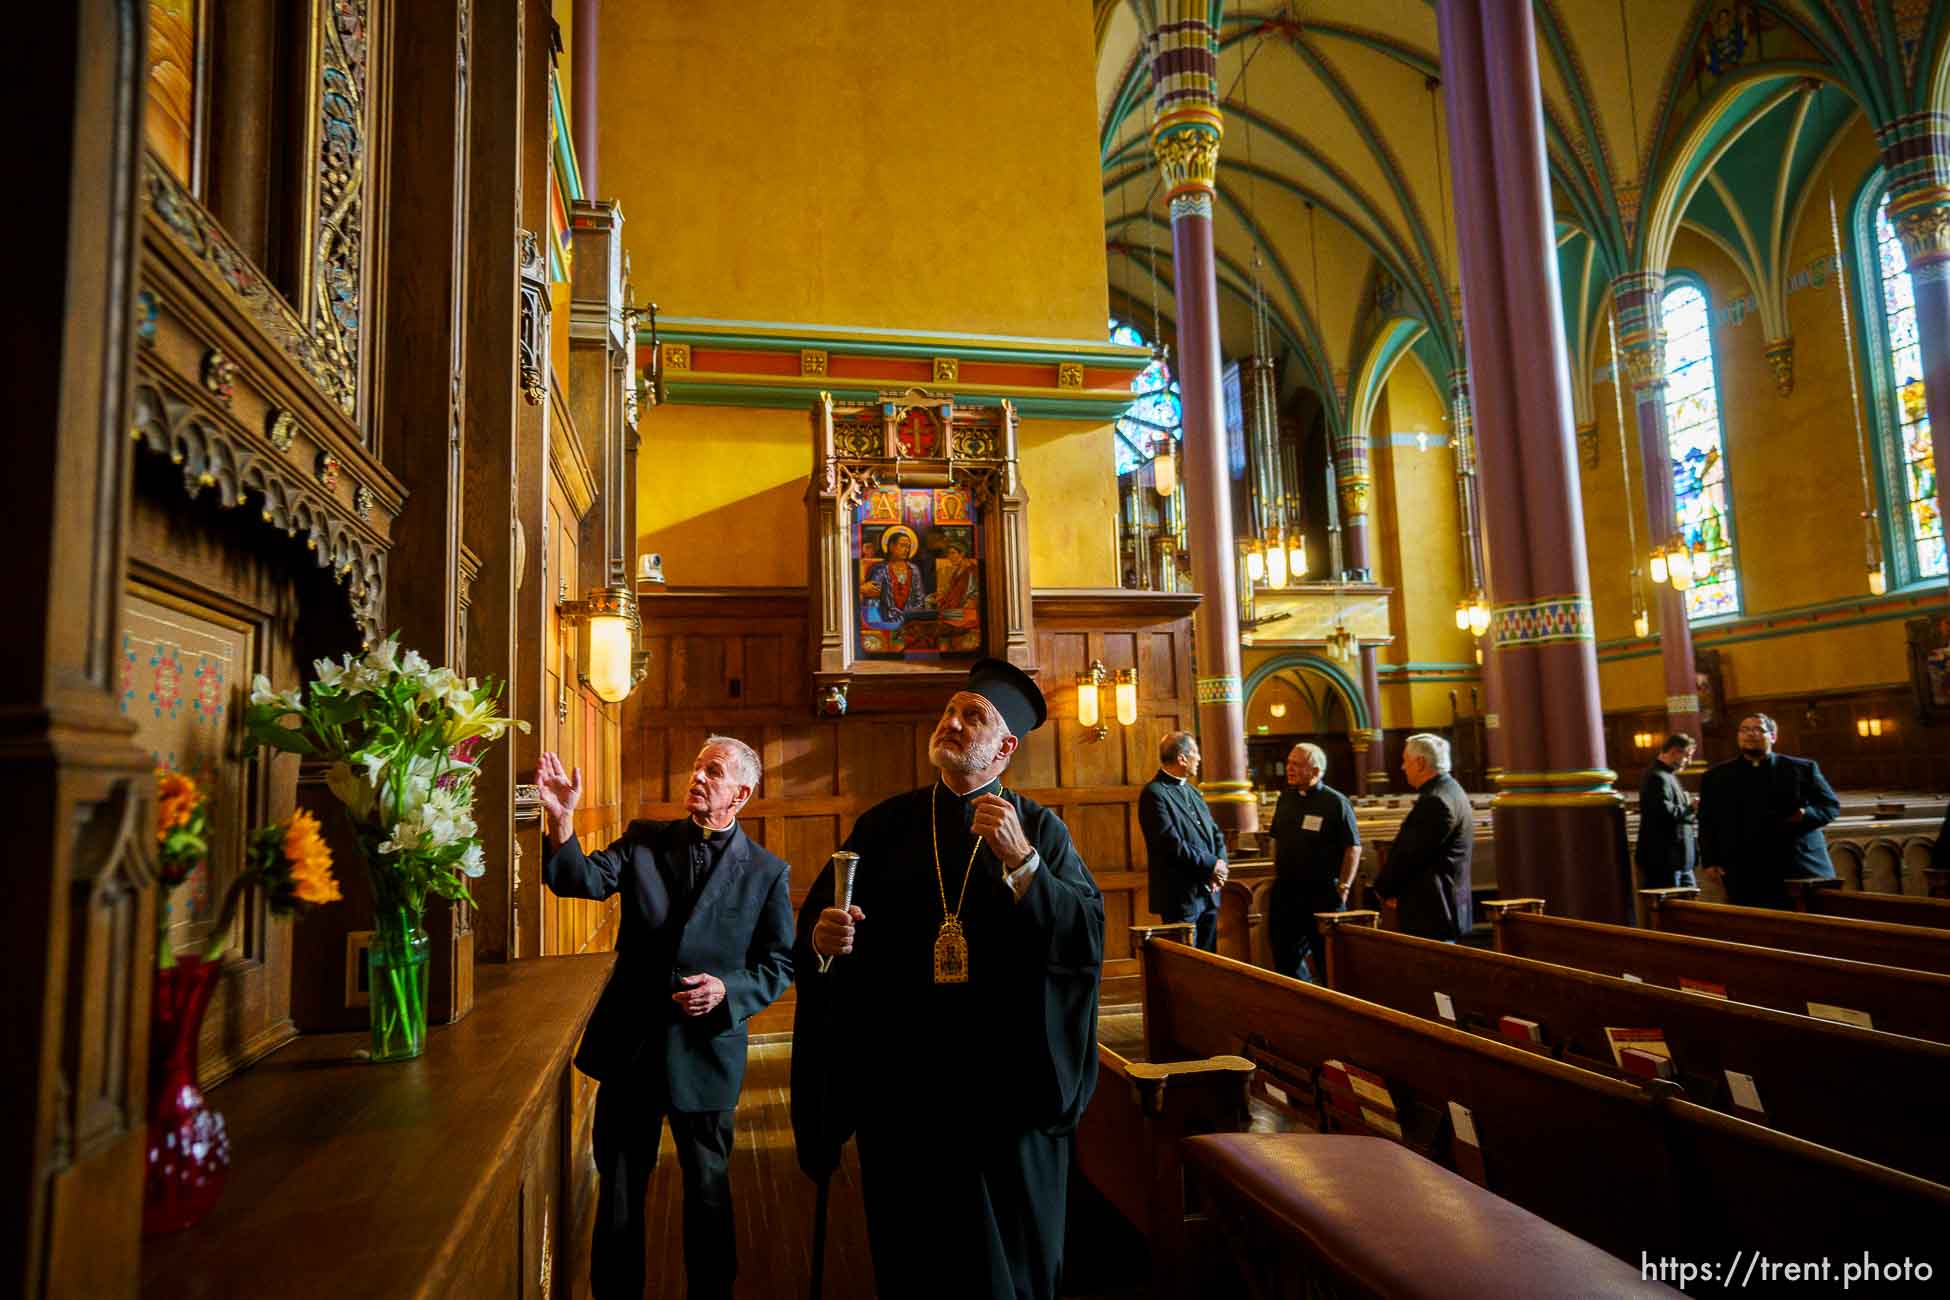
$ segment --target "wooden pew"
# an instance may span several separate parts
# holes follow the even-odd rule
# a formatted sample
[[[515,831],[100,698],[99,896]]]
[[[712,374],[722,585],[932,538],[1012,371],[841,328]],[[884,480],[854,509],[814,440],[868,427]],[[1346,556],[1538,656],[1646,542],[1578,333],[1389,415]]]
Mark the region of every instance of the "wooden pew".
[[[1263,876],[1247,880],[1232,878],[1221,888],[1217,948],[1220,954],[1248,964],[1272,967],[1269,922],[1271,878]]]
[[[1389,1140],[1351,1135],[1237,1133],[1194,1137],[1184,1143],[1187,1170],[1213,1210],[1234,1261],[1247,1276],[1250,1294],[1270,1300],[1349,1294],[1403,1300],[1439,1300],[1472,1295],[1576,1296],[1584,1298],[1681,1294],[1664,1285],[1644,1280],[1641,1267],[1624,1261]],[[1404,1207],[1415,1207],[1413,1224],[1404,1223]]]
[[[1950,1045],[1871,1030],[1518,957],[1379,931],[1372,912],[1324,914],[1327,981],[1337,991],[1428,1019],[1442,1019],[1435,995],[1439,990],[1462,1028],[1495,1036],[1500,1015],[1516,1015],[1539,1022],[1550,1053],[1568,1063],[1629,1080],[1610,1056],[1604,1028],[1659,1028],[1678,1071],[1677,1081],[1689,1100],[1935,1181],[1950,1182],[1950,1126],[1930,1119],[1924,1099],[1950,1096]],[[1751,1080],[1765,1115],[1742,1109],[1733,1095],[1729,1070]],[[1910,1106],[1863,1103],[1864,1094],[1913,1099]]]
[[[1193,1134],[1244,1131],[1248,1121],[1248,1087],[1255,1067],[1237,1055],[1164,1063],[1132,1062],[1100,1044],[1098,1086],[1079,1124],[1075,1145],[1079,1169],[1109,1203],[1150,1241],[1159,1295],[1178,1295],[1189,1244],[1196,1230],[1188,1223],[1180,1139]]]
[[[1950,929],[1950,899],[1846,889],[1835,878],[1807,878],[1786,881],[1790,898],[1797,911],[1816,915],[1874,921],[1936,929]]]
[[[1468,1109],[1490,1190],[1632,1263],[1645,1251],[1703,1258],[1732,1242],[1782,1258],[1916,1250],[1922,1223],[1950,1221],[1950,1188],[1696,1106],[1656,1081],[1645,1090],[1538,1055],[1167,941],[1153,941],[1139,953],[1145,972],[1147,1045],[1154,1059],[1233,1054],[1310,1069],[1336,1058],[1383,1076],[1402,1111],[1405,1132],[1421,1113],[1449,1116],[1448,1102]],[[1718,1162],[1713,1181],[1675,1179],[1673,1151],[1691,1163]],[[1431,1148],[1439,1158],[1447,1144],[1439,1134]],[[1722,1193],[1708,1198],[1697,1189],[1708,1184]]]
[[[1872,1029],[1950,1043],[1950,976],[1811,954],[1543,915],[1543,899],[1512,899],[1487,903],[1497,952],[1601,973],[1633,975],[1647,983],[1678,990],[1684,981],[1705,981],[1722,987],[1732,1000],[1801,1014],[1821,1014],[1810,1007],[1834,1008],[1867,1015]]]
[[[1808,953],[1950,975],[1950,932],[1916,926],[1697,901],[1696,889],[1666,889],[1641,890],[1648,901],[1651,927],[1664,932]]]

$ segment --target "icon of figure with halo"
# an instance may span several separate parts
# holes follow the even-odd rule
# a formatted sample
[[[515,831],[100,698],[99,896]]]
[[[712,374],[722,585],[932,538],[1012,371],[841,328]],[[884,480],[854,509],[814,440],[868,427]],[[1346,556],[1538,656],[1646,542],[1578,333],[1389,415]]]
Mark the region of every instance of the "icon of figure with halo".
[[[919,538],[907,525],[895,525],[886,529],[879,538],[882,558],[872,564],[859,590],[863,600],[862,617],[868,627],[899,629],[908,616],[927,610],[927,598],[921,568],[914,560]]]

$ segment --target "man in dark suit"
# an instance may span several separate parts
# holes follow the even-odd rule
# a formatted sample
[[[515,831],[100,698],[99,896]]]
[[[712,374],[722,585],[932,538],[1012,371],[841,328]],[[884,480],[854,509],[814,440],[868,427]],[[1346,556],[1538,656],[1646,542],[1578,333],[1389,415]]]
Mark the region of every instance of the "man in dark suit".
[[[1708,875],[1724,884],[1732,904],[1784,908],[1789,905],[1783,881],[1794,878],[1835,876],[1821,828],[1840,814],[1839,800],[1814,761],[1773,752],[1777,726],[1766,714],[1751,714],[1741,719],[1737,734],[1739,756],[1710,768],[1702,781],[1700,807],[1701,860]]]
[[[1195,947],[1215,952],[1218,915],[1217,893],[1229,874],[1223,836],[1194,783],[1202,758],[1195,738],[1187,731],[1169,732],[1160,742],[1160,769],[1139,796],[1139,819],[1149,858],[1149,906],[1164,922],[1193,922]]]
[[[792,979],[793,922],[787,864],[748,839],[735,817],[761,781],[759,757],[742,741],[713,735],[698,754],[685,800],[689,818],[666,822],[636,821],[608,848],[586,854],[575,838],[572,815],[581,795],[580,771],[569,777],[555,753],[542,754],[537,775],[547,824],[544,882],[560,896],[598,900],[622,894],[617,966],[588,1024],[575,1064],[600,1083],[593,1125],[600,1196],[592,1246],[592,1289],[598,1300],[645,1294],[645,1197],[667,1118],[683,1173],[685,1269],[691,1300],[729,1300],[737,1261],[728,1165],[733,1143],[733,1120],[746,1062],[748,1019],[777,998]]]
[[[1423,732],[1406,739],[1401,771],[1419,795],[1398,830],[1374,886],[1381,898],[1397,902],[1397,923],[1403,933],[1452,942],[1470,931],[1473,922],[1470,871],[1475,816],[1466,794],[1450,773],[1450,744],[1440,736]]]
[[[1639,830],[1636,852],[1643,888],[1665,888],[1693,885],[1697,852],[1696,829],[1697,816],[1692,800],[1679,781],[1679,774],[1694,751],[1694,738],[1681,732],[1668,735],[1660,751],[1642,778],[1639,800]]]

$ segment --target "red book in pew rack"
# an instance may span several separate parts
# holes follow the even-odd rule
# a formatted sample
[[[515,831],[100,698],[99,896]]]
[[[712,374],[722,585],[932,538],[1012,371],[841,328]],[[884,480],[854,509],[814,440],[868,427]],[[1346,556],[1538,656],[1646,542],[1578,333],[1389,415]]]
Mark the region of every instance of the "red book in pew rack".
[[[1616,1064],[1623,1070],[1639,1077],[1669,1079],[1674,1075],[1671,1053],[1661,1030],[1606,1027],[1605,1034]]]
[[[1533,1020],[1507,1015],[1499,1019],[1498,1027],[1500,1035],[1508,1040],[1519,1043],[1540,1045],[1544,1042],[1541,1025]]]

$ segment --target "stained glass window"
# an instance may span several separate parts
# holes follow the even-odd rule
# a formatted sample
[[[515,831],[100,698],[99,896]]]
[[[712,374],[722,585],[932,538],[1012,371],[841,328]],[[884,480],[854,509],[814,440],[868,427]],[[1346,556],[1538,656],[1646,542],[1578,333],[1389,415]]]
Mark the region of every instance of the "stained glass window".
[[[1888,200],[1886,194],[1877,206],[1875,218],[1876,254],[1884,321],[1883,342],[1893,398],[1885,427],[1894,430],[1895,454],[1890,460],[1899,465],[1903,522],[1898,522],[1914,551],[1916,577],[1937,577],[1946,574],[1946,547],[1938,497],[1912,284],[1900,242],[1887,216]]]
[[[1116,465],[1120,476],[1150,462],[1168,443],[1175,445],[1182,436],[1182,406],[1178,384],[1165,360],[1154,360],[1131,384],[1138,398],[1116,425]],[[1109,340],[1118,344],[1145,347],[1152,345],[1134,326],[1111,318]]]
[[[1740,612],[1740,600],[1734,558],[1724,450],[1708,303],[1699,286],[1681,279],[1665,291],[1662,305],[1666,337],[1667,407],[1675,512],[1679,531],[1695,555],[1695,583],[1685,594],[1689,618],[1696,620]]]

